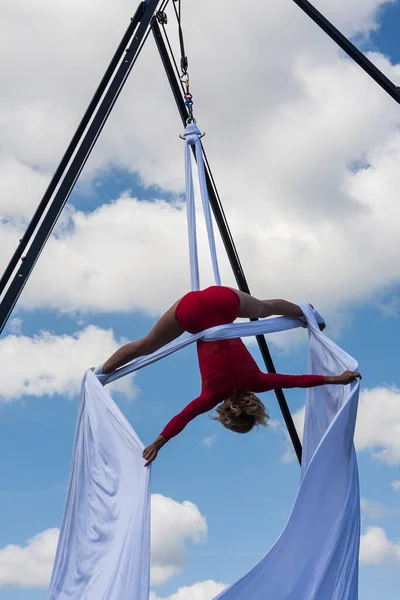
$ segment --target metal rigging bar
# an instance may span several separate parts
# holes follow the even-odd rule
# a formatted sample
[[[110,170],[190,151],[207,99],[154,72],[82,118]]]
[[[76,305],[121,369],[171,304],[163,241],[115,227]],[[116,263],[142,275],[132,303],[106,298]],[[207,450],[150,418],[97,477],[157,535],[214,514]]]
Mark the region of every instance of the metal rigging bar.
[[[210,202],[219,230],[226,251],[239,289],[250,294],[249,288],[229,227],[207,160],[206,161],[206,178]],[[151,24],[152,32],[180,115],[183,124],[185,127],[189,115],[184,102],[182,89],[177,78],[159,27],[155,17]],[[274,390],[296,454],[300,464],[302,451],[301,443],[292,418],[289,408],[282,390]],[[275,367],[264,336],[257,336],[257,341],[268,372],[275,373]]]
[[[307,0],[292,0],[300,8],[345,52],[385,91],[397,102],[400,104],[400,87],[397,86],[387,77],[347,38]]]
[[[148,0],[139,5],[130,27],[125,34],[95,95],[54,177],[29,227],[29,234],[22,238],[20,245],[13,257],[1,282],[4,288],[0,288],[2,292],[21,258],[21,264],[10,284],[0,304],[0,333],[2,332],[9,317],[59,217],[115,103],[139,54],[144,41],[149,33],[150,22],[162,0]],[[60,181],[61,182],[28,250],[25,257],[21,256],[39,222],[52,195]],[[96,112],[95,100],[98,103],[110,80],[112,80]],[[111,67],[115,69],[125,50],[126,54],[112,78]],[[129,47],[122,47],[123,42],[127,41],[128,30],[129,38],[133,38]],[[76,149],[76,153],[62,180],[63,174]],[[94,113],[93,119],[84,136],[82,135]]]

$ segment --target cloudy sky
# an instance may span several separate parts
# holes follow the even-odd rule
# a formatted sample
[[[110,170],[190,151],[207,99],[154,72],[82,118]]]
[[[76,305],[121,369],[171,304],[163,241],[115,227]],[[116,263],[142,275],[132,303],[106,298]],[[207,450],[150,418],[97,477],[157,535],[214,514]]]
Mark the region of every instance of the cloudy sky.
[[[399,225],[400,219],[400,107],[343,54],[290,0],[255,0],[251,3],[204,0],[183,1],[185,35],[198,124],[207,134],[204,142],[251,289],[255,295],[315,302],[330,322],[327,333],[359,360],[364,378],[356,437],[362,494],[361,584],[361,600],[395,600],[400,584],[400,383],[398,353],[400,297]],[[85,368],[103,361],[124,340],[143,336],[158,315],[189,288],[185,216],[182,205],[183,157],[180,122],[153,43],[150,38],[0,341],[2,370],[0,436],[1,463],[0,504],[0,600],[45,600],[68,481],[80,377]],[[300,469],[292,457],[273,394],[263,397],[273,417],[273,428],[239,437],[223,430],[203,415],[163,450],[153,468],[152,600],[209,600],[263,557],[284,527],[297,489]],[[132,1],[2,0],[0,10],[0,268],[5,266],[56,167],[133,13]],[[152,441],[170,417],[198,393],[199,379],[193,347],[111,387],[113,395],[145,444]],[[389,77],[400,85],[400,3],[396,0],[315,0],[315,5],[362,48]],[[306,370],[305,334],[289,333],[269,339],[278,372],[301,373]],[[295,389],[286,395],[300,428],[305,394]],[[204,229],[200,226],[203,286],[213,283],[205,250]],[[223,281],[234,284],[219,242]],[[171,14],[168,30],[175,45],[176,27]]]

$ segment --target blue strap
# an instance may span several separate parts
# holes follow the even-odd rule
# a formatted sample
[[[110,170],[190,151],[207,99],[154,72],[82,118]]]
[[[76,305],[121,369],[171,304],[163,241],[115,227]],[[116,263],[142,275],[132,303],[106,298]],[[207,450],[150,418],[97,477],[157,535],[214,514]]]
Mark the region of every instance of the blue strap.
[[[196,155],[200,190],[204,215],[206,224],[209,246],[215,281],[216,285],[221,285],[221,280],[219,270],[213,226],[206,180],[204,162],[202,148],[200,140],[201,132],[195,123],[189,123],[185,130],[185,164],[186,186],[187,215],[188,225],[189,248],[191,279],[192,290],[196,290],[200,289],[200,284],[198,258],[196,225],[193,182],[191,156],[191,150],[190,146],[194,146]]]

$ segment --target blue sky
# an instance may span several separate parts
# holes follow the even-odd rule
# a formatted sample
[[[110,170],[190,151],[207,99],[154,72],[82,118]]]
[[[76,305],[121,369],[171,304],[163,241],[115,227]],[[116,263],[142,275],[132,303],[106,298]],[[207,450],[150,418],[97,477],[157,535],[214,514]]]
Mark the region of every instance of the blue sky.
[[[400,5],[396,2],[387,7],[383,13],[380,21],[381,25],[378,31],[371,34],[371,47],[378,50],[391,58],[394,62],[398,62],[400,55],[400,50],[397,38],[398,29],[398,25],[400,17]]]
[[[182,434],[163,449],[154,466],[151,490],[180,502],[188,499],[198,507],[208,524],[207,542],[203,544],[188,543],[187,567],[156,590],[159,596],[169,596],[182,586],[209,579],[228,584],[249,570],[267,551],[279,535],[288,518],[298,485],[299,469],[296,461],[284,462],[282,458],[287,449],[287,440],[281,431],[266,430],[244,436],[236,436],[225,431],[204,415],[191,424]],[[77,398],[56,394],[52,396],[25,396],[19,401],[0,405],[0,451],[2,455],[0,494],[0,549],[13,544],[24,547],[28,539],[47,529],[59,527],[64,505],[76,418]],[[340,330],[338,343],[359,360],[364,388],[376,388],[384,385],[400,387],[398,364],[399,316],[382,312],[382,306],[398,306],[400,299],[400,284],[394,280],[367,297],[359,297],[347,311],[348,325]],[[132,402],[120,393],[113,396],[145,444],[151,442],[169,419],[197,394],[199,381],[194,349],[190,348],[139,373],[136,382],[142,393]],[[112,327],[116,339],[126,338],[135,339],[145,334],[155,319],[137,312],[107,311],[65,316],[56,310],[39,308],[33,311],[17,309],[13,316],[22,319],[22,335],[30,337],[45,329],[58,336],[72,334],[89,324],[105,329]],[[382,527],[393,544],[400,545],[400,493],[393,490],[391,483],[400,479],[400,464],[389,465],[371,458],[371,450],[365,449],[358,454],[362,497],[380,504],[380,515],[371,517],[371,509],[363,517],[363,532],[369,526]],[[78,187],[70,199],[76,209],[88,213],[118,197],[127,189],[140,200],[151,200],[155,197],[169,201],[173,196],[154,187],[145,187],[137,174],[121,169],[105,169],[96,176],[92,192]],[[360,566],[360,600],[395,600],[400,586],[399,562]],[[398,34],[400,22],[400,4],[396,2],[382,13],[379,31],[371,34],[368,47],[383,53],[394,62],[400,61]],[[287,373],[302,373],[307,370],[305,343],[284,350],[272,347],[277,371]],[[0,589],[0,600],[43,600],[46,596],[45,588],[6,586]],[[305,396],[302,391],[294,390],[285,394],[294,413],[304,405]],[[273,419],[281,420],[274,395],[270,393],[263,397]],[[88,352],[82,371],[93,364],[94,357]],[[216,436],[210,448],[202,440]],[[5,332],[5,336],[12,334],[10,325]]]

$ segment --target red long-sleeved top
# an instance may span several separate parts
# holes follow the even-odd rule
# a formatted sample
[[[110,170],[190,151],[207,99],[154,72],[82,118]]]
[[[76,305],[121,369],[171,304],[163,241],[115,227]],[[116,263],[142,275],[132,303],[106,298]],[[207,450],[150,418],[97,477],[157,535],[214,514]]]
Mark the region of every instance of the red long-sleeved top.
[[[169,422],[161,433],[164,438],[168,440],[180,433],[189,422],[199,415],[211,410],[228,397],[233,391],[240,390],[258,393],[281,388],[307,388],[324,385],[324,377],[317,375],[296,375],[266,374],[261,371],[240,338],[215,342],[198,342],[197,347],[199,363],[202,381],[201,395],[194,400]]]

